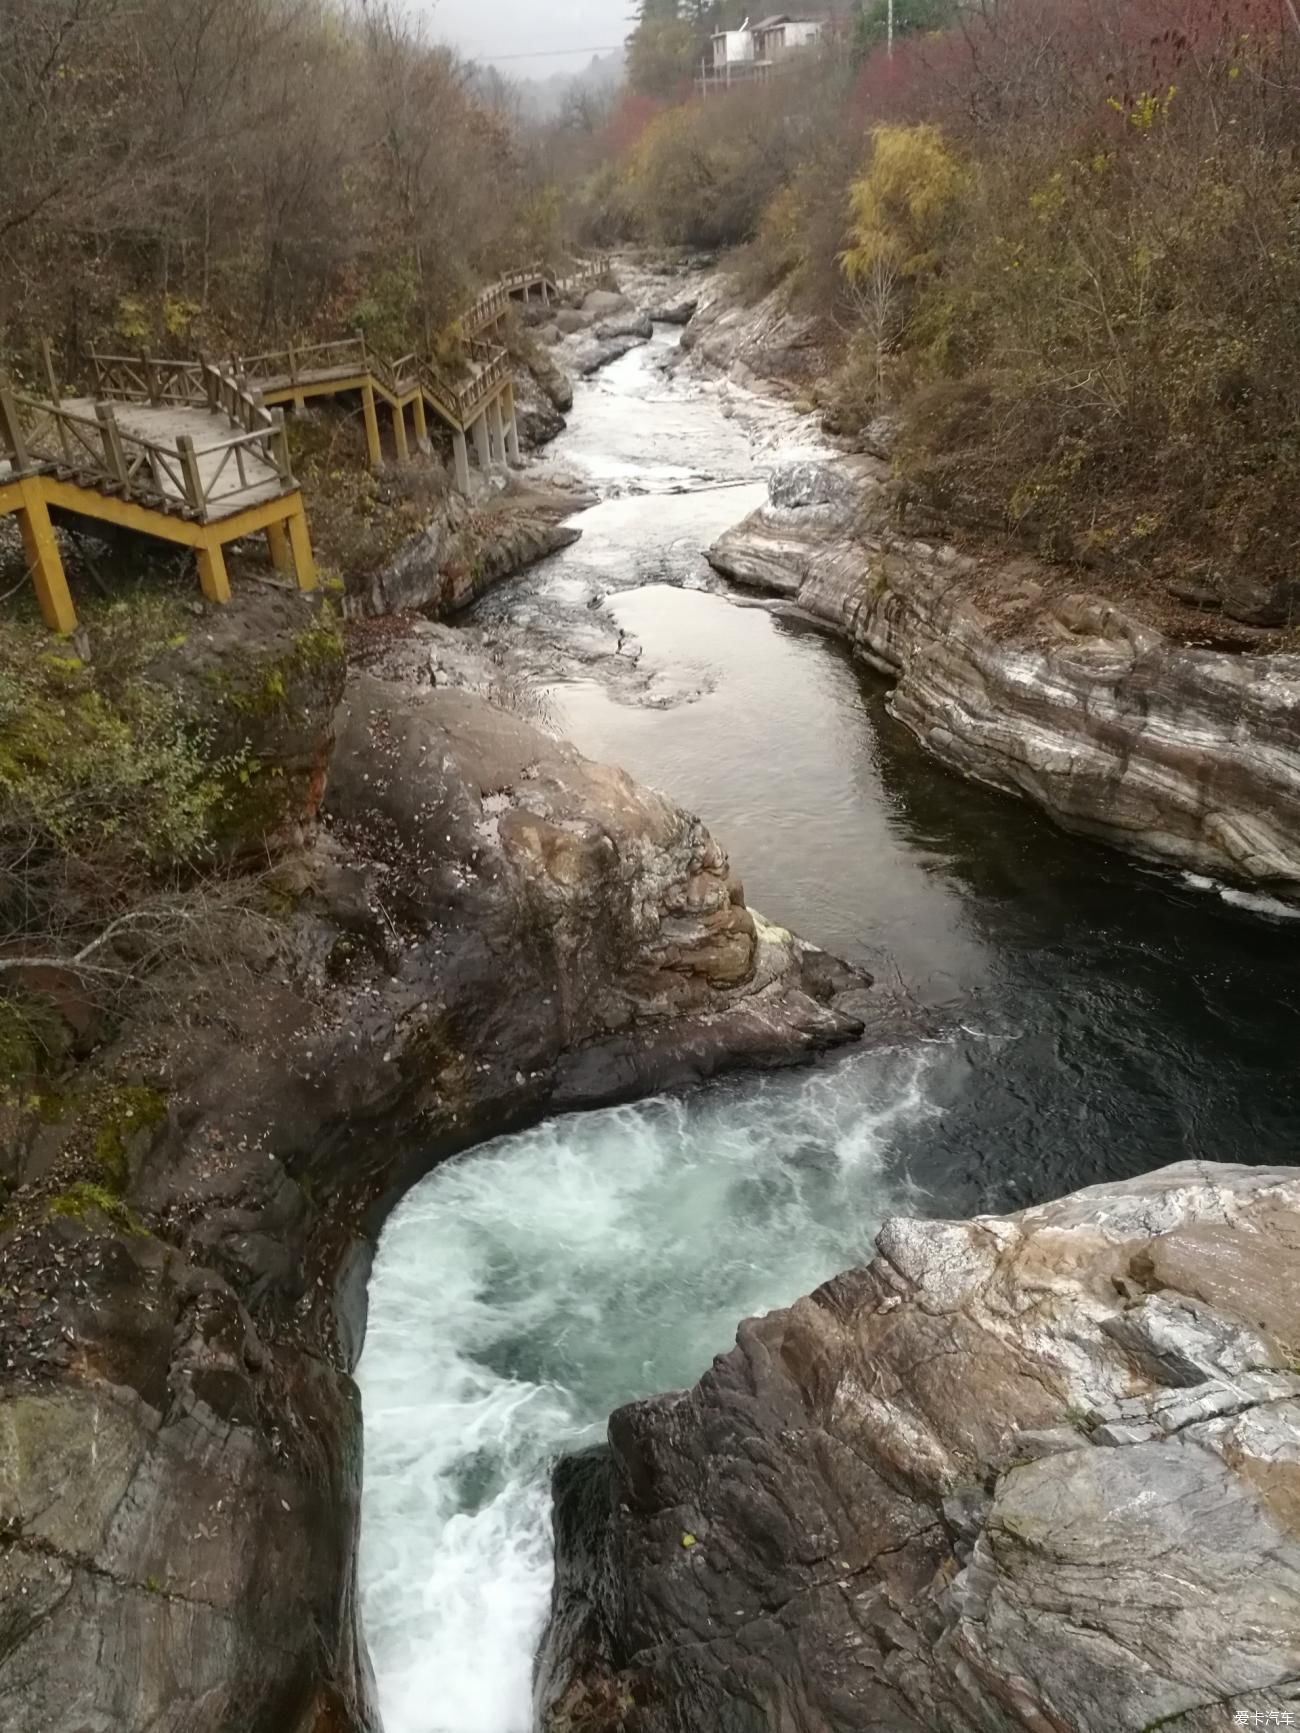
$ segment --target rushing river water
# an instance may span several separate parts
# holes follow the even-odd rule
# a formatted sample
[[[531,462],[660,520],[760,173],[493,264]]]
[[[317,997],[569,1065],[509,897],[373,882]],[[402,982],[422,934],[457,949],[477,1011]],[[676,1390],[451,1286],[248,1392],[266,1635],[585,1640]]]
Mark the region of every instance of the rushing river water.
[[[751,905],[887,979],[916,1001],[928,1033],[889,1049],[855,1052],[809,1072],[732,1080],[689,1095],[563,1119],[491,1144],[430,1174],[388,1222],[372,1279],[368,1340],[359,1373],[367,1425],[362,1567],[365,1620],[388,1733],[528,1733],[532,1652],[549,1596],[548,1464],[558,1452],[599,1436],[609,1409],[633,1396],[690,1382],[731,1341],[739,1318],[784,1303],[864,1256],[883,1212],[1000,1210],[1186,1157],[1294,1161],[1299,1104],[1300,922],[1067,838],[1025,807],[956,780],[928,761],[884,711],[883,688],[827,639],[714,583],[699,550],[763,498],[762,475],[810,437],[787,413],[711,386],[664,377],[665,335],[581,388],[558,452],[602,493],[574,547],[479,605],[479,621],[523,624],[588,646],[603,639],[620,660],[589,661],[536,695],[551,727],[699,811],[742,868]]]

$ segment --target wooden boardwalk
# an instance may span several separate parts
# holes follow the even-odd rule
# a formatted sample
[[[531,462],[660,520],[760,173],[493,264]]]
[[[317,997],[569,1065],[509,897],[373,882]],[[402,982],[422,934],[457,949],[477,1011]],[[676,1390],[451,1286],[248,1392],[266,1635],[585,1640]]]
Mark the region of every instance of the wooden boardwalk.
[[[300,488],[291,473],[283,405],[303,408],[309,398],[355,393],[361,400],[370,463],[382,462],[378,409],[381,403],[391,416],[397,458],[408,458],[407,412],[416,446],[429,450],[427,413],[431,410],[451,431],[457,486],[469,492],[469,444],[483,470],[520,461],[510,360],[495,335],[512,302],[568,293],[604,274],[604,260],[589,260],[559,274],[538,261],[484,289],[459,321],[464,359],[455,371],[413,352],[392,362],[376,354],[363,337],[242,357],[223,366],[200,360],[88,355],[95,395],[70,397],[60,392],[47,345],[48,398],[16,392],[0,381],[0,515],[16,514],[43,617],[53,630],[70,632],[77,622],[49,515],[50,508],[110,523],[194,548],[203,595],[219,603],[230,597],[223,548],[243,536],[265,532],[273,565],[310,590],[317,580]]]

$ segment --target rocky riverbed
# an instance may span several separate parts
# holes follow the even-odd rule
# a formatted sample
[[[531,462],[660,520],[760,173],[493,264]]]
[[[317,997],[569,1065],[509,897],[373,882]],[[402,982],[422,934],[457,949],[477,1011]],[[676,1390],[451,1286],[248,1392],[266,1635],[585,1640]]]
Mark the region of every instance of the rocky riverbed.
[[[31,1732],[378,1733],[355,1592],[362,1430],[354,1382],[375,1238],[393,1203],[446,1158],[553,1113],[693,1085],[733,1067],[784,1067],[868,1037],[898,1042],[898,999],[752,910],[720,842],[682,805],[555,739],[528,720],[531,677],[585,656],[618,664],[613,689],[647,709],[683,698],[623,651],[599,596],[577,653],[556,634],[359,618],[415,605],[453,612],[524,560],[572,542],[575,492],[531,482],[522,502],[449,507],[391,567],[349,588],[354,664],[314,599],[249,589],[166,662],[168,681],[193,686],[257,769],[227,844],[256,887],[215,941],[171,958],[119,1028],[99,1024],[66,992],[75,1061],[54,1086],[1,1107],[0,1721]],[[606,1452],[561,1470],[557,1599],[540,1685],[549,1728],[729,1733],[771,1728],[1034,1729],[1217,1725],[1230,1703],[1269,1709],[1295,1700],[1296,1323],[1286,1278],[1298,1249],[1293,1178],[1201,1164],[1002,1220],[890,1225],[875,1263],[752,1325],[695,1391],[620,1411]],[[717,565],[805,610],[908,683],[899,631],[968,643],[945,587],[963,556],[919,535],[905,536],[908,589],[882,605],[893,631],[856,637],[866,546],[897,572],[894,543],[845,506],[889,485],[862,462],[778,478],[771,507],[714,552]],[[755,1103],[795,1155],[734,1178],[777,1197],[814,1191],[828,1152],[805,1134],[803,1096],[784,1118]],[[604,359],[643,342],[641,313],[599,303],[553,345],[600,345]],[[1211,867],[1209,812],[1171,827],[1186,860]],[[862,1185],[846,1163],[828,1203],[842,1224]],[[649,292],[680,312],[692,283],[646,278]],[[1118,705],[1147,664],[1136,654],[1110,677]],[[1035,619],[1049,584],[1024,571],[1020,600]],[[1014,636],[997,639],[1024,656],[1064,653]],[[1159,1587],[1138,1566],[1150,1555],[1170,1561]],[[1242,860],[1290,848],[1280,831]],[[857,1123],[833,1137],[857,1153]]]
[[[0,1316],[0,1722],[37,1733],[168,1727],[266,1733],[375,1726],[352,1589],[362,1440],[350,1368],[359,1347],[371,1237],[391,1198],[446,1155],[558,1106],[597,1103],[711,1075],[731,1064],[786,1064],[858,1034],[866,983],[749,910],[723,850],[696,818],[466,692],[422,689],[360,673],[342,687],[341,653],[296,688],[293,740],[248,709],[262,774],[314,762],[322,772],[286,781],[294,812],[269,833],[278,921],[249,924],[248,951],[156,981],[148,1004],[62,1088],[3,1108],[4,1304]],[[309,598],[235,600],[206,651],[207,684],[259,687],[259,647],[300,639],[316,612]]]
[[[1300,1179],[1295,1171],[1188,1164],[999,1219],[885,1222],[872,1263],[842,1275],[790,1308],[750,1321],[694,1389],[633,1405],[612,1416],[608,1446],[562,1463],[556,1477],[559,1574],[538,1683],[543,1726],[670,1733],[767,1733],[779,1727],[900,1733],[1141,1733],[1158,1726],[1210,1732],[1249,1715],[1256,1725],[1283,1724],[1300,1711],[1300,1313],[1294,1280],[1300,1241]]]

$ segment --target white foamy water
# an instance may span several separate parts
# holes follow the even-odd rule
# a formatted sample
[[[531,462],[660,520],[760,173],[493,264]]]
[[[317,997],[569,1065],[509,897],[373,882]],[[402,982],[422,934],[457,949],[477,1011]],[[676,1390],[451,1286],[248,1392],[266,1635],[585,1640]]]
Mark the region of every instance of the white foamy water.
[[[894,1132],[938,1111],[927,1101],[926,1076],[945,1048],[925,1046],[854,1056],[822,1071],[746,1079],[693,1094],[553,1120],[490,1144],[435,1171],[408,1195],[385,1228],[371,1284],[369,1328],[359,1374],[367,1433],[361,1571],[365,1623],[387,1733],[530,1733],[532,1656],[548,1605],[551,1578],[549,1472],[556,1455],[602,1436],[609,1410],[633,1397],[690,1383],[733,1341],[737,1321],[789,1301],[869,1254],[872,1233],[887,1208],[916,1207],[882,1176]]]
[[[1267,894],[1225,884],[1206,876],[1187,871],[1182,874],[1183,880],[1190,888],[1215,894],[1226,904],[1272,919],[1281,920],[1300,920],[1300,906],[1284,902]]]

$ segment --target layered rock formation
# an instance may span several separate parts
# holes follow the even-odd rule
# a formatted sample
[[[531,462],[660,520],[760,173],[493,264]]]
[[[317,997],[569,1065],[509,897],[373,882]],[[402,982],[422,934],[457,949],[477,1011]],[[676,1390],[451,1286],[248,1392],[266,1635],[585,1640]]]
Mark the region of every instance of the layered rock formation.
[[[982,564],[948,544],[908,534],[883,463],[858,458],[825,468],[803,466],[774,478],[770,503],[720,540],[708,555],[716,570],[741,583],[785,597],[849,642],[872,666],[896,678],[889,709],[940,759],[965,775],[1034,800],[1064,826],[1144,856],[1291,896],[1300,894],[1300,655],[1253,654],[1181,645],[1097,596],[1069,591],[1057,576],[1026,557]]]
[[[608,1448],[562,1465],[557,1477],[558,1588],[540,1679],[545,1727],[639,1733],[1014,1733],[1141,1733],[1171,1726],[1197,1733],[1300,1716],[1300,1172],[1188,1163],[1013,1215],[962,1222],[887,1221],[871,1265],[840,1276],[792,1307],[749,1322],[693,1390],[636,1404],[612,1416]]]
[[[485,509],[476,508],[455,491],[449,492],[422,530],[375,570],[354,576],[343,605],[349,619],[419,609],[444,617],[463,610],[496,583],[580,539],[581,530],[564,521],[587,503],[583,498],[552,492],[515,493]]]
[[[705,1075],[732,1062],[785,1063],[852,1036],[862,1025],[830,998],[862,983],[751,913],[720,849],[696,819],[464,692],[414,692],[361,675],[344,698],[323,832],[310,836],[319,783],[286,773],[304,844],[259,878],[245,920],[197,965],[176,959],[154,974],[117,1036],[81,1065],[28,1091],[0,1093],[0,1725],[35,1733],[374,1733],[375,1720],[355,1617],[354,1567],[361,1452],[359,1407],[349,1371],[360,1348],[370,1244],[390,1200],[437,1160],[558,1106],[600,1101]],[[341,660],[289,744],[297,764],[310,720],[328,757]],[[269,723],[260,774],[277,781]]]

